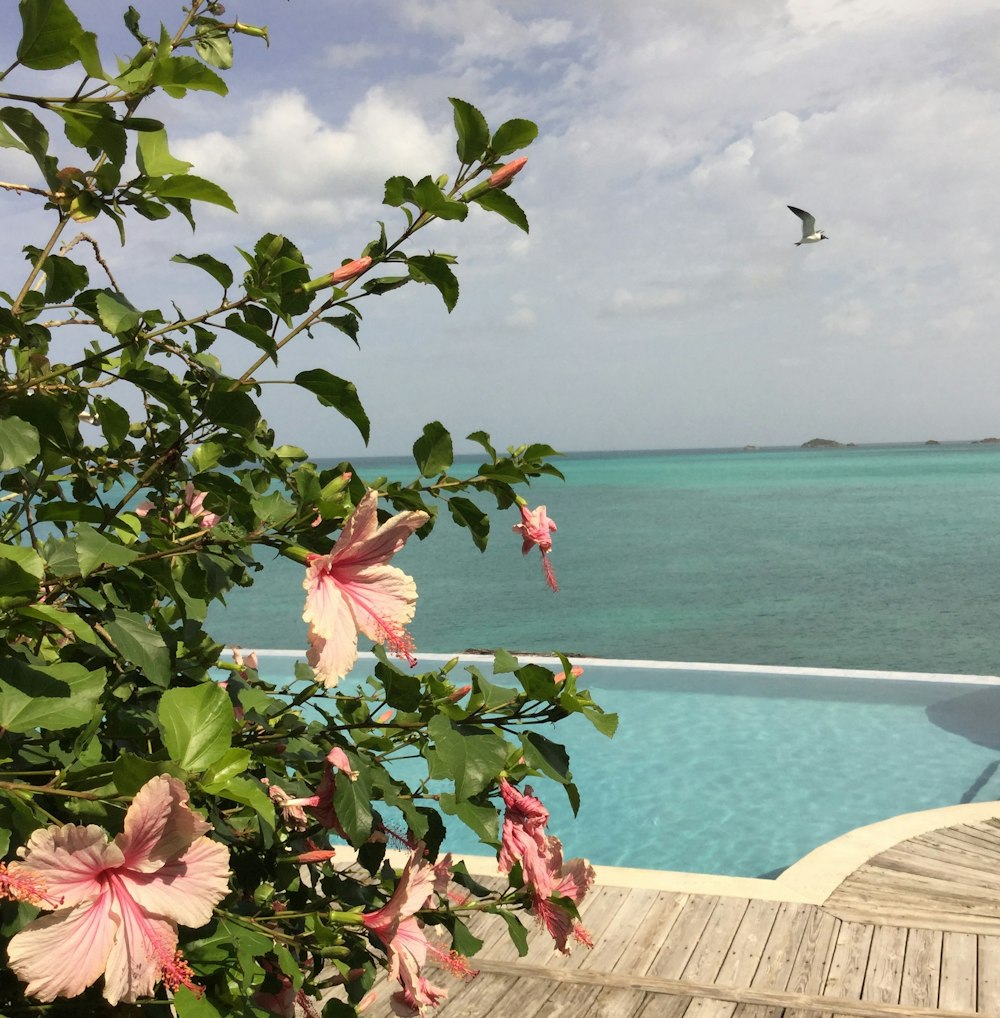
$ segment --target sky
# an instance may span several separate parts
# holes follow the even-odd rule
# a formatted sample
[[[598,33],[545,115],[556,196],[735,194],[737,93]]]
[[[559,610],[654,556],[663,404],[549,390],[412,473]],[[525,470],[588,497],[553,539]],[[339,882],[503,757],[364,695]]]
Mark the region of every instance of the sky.
[[[451,95],[473,102],[495,127],[512,116],[535,120],[541,132],[511,190],[532,223],[529,235],[478,209],[462,224],[436,224],[414,238],[408,253],[457,253],[461,298],[450,315],[434,289],[415,285],[364,303],[359,348],[331,329],[290,346],[276,378],[316,365],[355,382],[373,423],[367,450],[352,425],[291,386],[265,386],[263,406],[280,439],[328,457],[406,453],[426,420],[439,419],[457,439],[483,428],[501,445],[543,440],[562,450],[793,445],[818,437],[857,443],[976,439],[999,434],[1000,204],[995,199],[1000,152],[1000,25],[993,0],[732,0],[366,0],[226,0],[226,16],[270,27],[270,46],[239,36],[228,98],[158,99],[152,113],[165,118],[172,151],[231,192],[241,214],[201,207],[196,234],[180,219],[134,226],[125,251],[103,223],[92,228],[126,293],[139,305],[199,310],[216,295],[197,270],[168,263],[171,254],[208,252],[239,268],[235,246],[250,247],[264,231],[285,232],[319,273],[357,255],[384,219],[390,238],[401,230],[402,216],[380,203],[387,176],[455,173]],[[51,226],[26,197],[6,196],[0,256],[3,280],[23,279],[23,243],[41,244]],[[106,39],[104,58],[126,53],[127,40],[108,0],[70,0],[82,23]],[[0,149],[0,179],[37,184],[32,163],[19,153]],[[809,209],[831,239],[796,248],[801,226],[786,205]],[[148,30],[176,21],[169,0],[136,1]],[[13,47],[19,23],[10,2],[0,12],[0,50]],[[235,343],[226,346],[227,364],[242,371],[252,351]],[[15,71],[0,89],[28,88],[29,75]]]

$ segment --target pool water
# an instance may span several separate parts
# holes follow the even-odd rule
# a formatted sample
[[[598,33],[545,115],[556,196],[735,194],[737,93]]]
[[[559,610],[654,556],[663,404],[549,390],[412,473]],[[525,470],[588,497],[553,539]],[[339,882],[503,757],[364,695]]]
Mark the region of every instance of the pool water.
[[[1000,796],[1000,685],[984,682],[920,681],[899,678],[876,680],[838,676],[626,667],[589,663],[579,685],[591,689],[597,703],[621,716],[617,736],[609,741],[578,716],[570,718],[542,733],[566,745],[583,803],[575,819],[561,786],[543,777],[534,782],[535,792],[551,812],[550,830],[561,838],[568,856],[581,855],[598,864],[747,876],[774,876],[814,848],[854,828],[904,813]],[[451,820],[444,845],[453,852],[490,853],[459,821]],[[291,660],[261,655],[261,674],[273,681],[291,673]],[[367,674],[372,662],[361,660],[355,675]],[[450,677],[460,683],[460,666]]]

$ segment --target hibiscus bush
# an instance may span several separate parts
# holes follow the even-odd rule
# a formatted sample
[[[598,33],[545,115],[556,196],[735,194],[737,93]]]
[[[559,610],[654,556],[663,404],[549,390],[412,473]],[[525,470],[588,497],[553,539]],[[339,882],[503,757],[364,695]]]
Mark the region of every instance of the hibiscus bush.
[[[382,199],[399,235],[381,225],[365,248],[317,275],[293,241],[278,233],[239,243],[231,260],[189,251],[171,259],[207,276],[220,295],[203,311],[166,295],[156,308],[127,295],[136,259],[119,253],[138,217],[154,222],[178,214],[192,225],[201,202],[234,209],[226,190],[171,154],[165,122],[140,108],[156,93],[177,101],[198,89],[224,96],[235,36],[267,41],[267,29],[242,23],[210,0],[189,0],[172,27],[147,26],[131,7],[123,14],[135,51],[114,63],[63,0],[20,0],[21,38],[0,41],[0,147],[21,152],[22,180],[0,182],[10,208],[35,206],[39,232],[25,243],[27,270],[0,294],[0,900],[0,1014],[171,1013],[187,1018],[308,1014],[340,1018],[370,1006],[375,992],[399,1015],[421,1014],[444,996],[434,966],[465,974],[479,944],[465,923],[477,911],[495,912],[524,951],[527,912],[566,950],[573,939],[588,941],[576,909],[594,874],[582,859],[564,862],[560,845],[545,829],[548,814],[525,780],[547,777],[578,804],[566,751],[538,727],[579,712],[610,736],[616,721],[596,705],[565,658],[558,673],[497,650],[492,669],[418,668],[406,628],[416,608],[415,582],[391,561],[409,538],[432,539],[440,508],[483,549],[491,533],[487,507],[506,512],[527,553],[539,549],[549,585],[552,521],[518,492],[535,477],[559,474],[544,443],[497,451],[484,431],[467,436],[485,451],[480,466],[464,475],[453,461],[451,436],[438,421],[414,441],[415,478],[408,482],[367,479],[349,461],[323,470],[300,448],[277,443],[257,404],[262,384],[280,380],[368,439],[369,415],[352,383],[320,367],[281,377],[281,354],[291,341],[319,332],[358,343],[362,301],[417,283],[437,288],[449,312],[459,297],[454,255],[410,248],[415,235],[442,221],[493,213],[526,231],[526,216],[510,192],[537,128],[525,119],[508,120],[492,132],[475,106],[452,98],[458,157],[453,176],[391,177]],[[206,627],[207,610],[277,554],[301,564],[309,647],[287,674],[260,676],[254,653],[227,650]],[[481,884],[441,848],[455,824],[471,828],[508,878],[503,888]],[[375,643],[376,661],[361,680],[355,667],[359,634]]]

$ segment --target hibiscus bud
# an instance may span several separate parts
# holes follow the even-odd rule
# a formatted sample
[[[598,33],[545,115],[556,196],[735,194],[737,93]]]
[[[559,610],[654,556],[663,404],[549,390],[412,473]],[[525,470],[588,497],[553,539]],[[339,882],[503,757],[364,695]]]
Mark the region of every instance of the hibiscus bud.
[[[386,724],[393,719],[395,712],[393,709],[386,709],[379,714],[375,719],[376,723],[381,724]]]
[[[471,691],[472,687],[471,685],[464,685],[454,690],[448,697],[449,701],[456,702],[460,700]]]
[[[331,282],[335,284],[341,282],[351,279],[359,275],[368,269],[372,264],[372,258],[368,255],[344,264],[332,272],[330,276]]]
[[[332,858],[336,853],[334,849],[315,849],[304,852],[292,857],[295,862],[306,864],[304,863],[325,862]]]
[[[523,167],[527,161],[527,157],[522,156],[501,167],[490,176],[488,183],[491,188],[496,188],[501,187],[508,183]]]

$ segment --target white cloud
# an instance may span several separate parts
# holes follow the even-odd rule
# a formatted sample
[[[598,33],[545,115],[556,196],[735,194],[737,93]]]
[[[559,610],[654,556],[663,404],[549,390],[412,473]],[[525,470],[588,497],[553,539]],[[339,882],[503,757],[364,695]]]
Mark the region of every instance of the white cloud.
[[[439,173],[450,161],[449,131],[433,128],[395,96],[374,86],[339,125],[324,118],[300,92],[292,90],[257,101],[245,127],[234,134],[215,131],[172,143],[177,155],[194,163],[194,172],[212,179],[227,181],[243,217],[263,224],[342,224],[360,216],[371,217],[379,184],[391,175],[402,173],[415,177]]]

